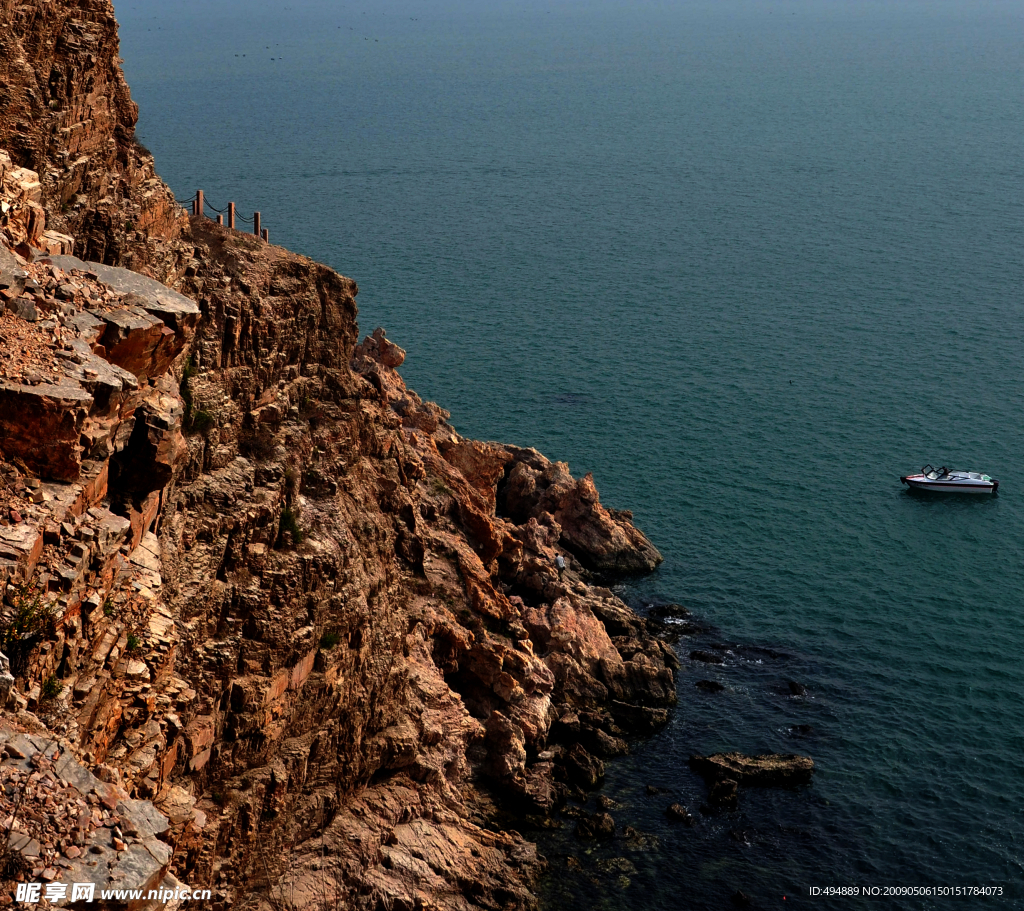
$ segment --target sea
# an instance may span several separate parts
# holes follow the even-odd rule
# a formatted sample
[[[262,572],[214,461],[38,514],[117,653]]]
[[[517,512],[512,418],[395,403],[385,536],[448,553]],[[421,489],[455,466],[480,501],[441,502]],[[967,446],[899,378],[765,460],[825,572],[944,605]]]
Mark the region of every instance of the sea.
[[[604,791],[621,834],[610,842],[580,843],[571,827],[533,833],[550,864],[540,890],[543,909],[722,909],[731,907],[853,909],[1024,908],[1024,3],[1001,0],[378,0],[126,0],[117,5],[125,72],[140,110],[138,135],[183,203],[201,187],[212,206],[260,213],[271,240],[324,262],[358,281],[361,331],[381,326],[409,353],[401,372],[414,390],[446,407],[463,436],[532,446],[594,478],[606,505],[628,510],[666,558],[659,570],[616,589],[640,611],[676,603],[692,613],[680,642],[679,703],[667,728],[609,765]],[[793,790],[743,789],[737,810],[700,813],[708,791],[687,765],[690,754],[721,751],[796,752],[814,757],[813,783]],[[899,481],[926,463],[979,470],[1001,480],[998,496],[914,496]],[[677,801],[694,813],[693,827],[668,820],[664,809]],[[721,665],[689,659],[691,650],[719,655]]]

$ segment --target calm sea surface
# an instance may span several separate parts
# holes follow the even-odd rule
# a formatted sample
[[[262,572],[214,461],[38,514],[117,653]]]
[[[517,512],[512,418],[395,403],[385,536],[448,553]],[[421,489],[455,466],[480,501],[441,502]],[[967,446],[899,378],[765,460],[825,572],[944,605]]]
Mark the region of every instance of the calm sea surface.
[[[588,849],[564,830],[541,839],[553,871],[544,892],[548,908],[720,909],[739,888],[760,908],[1024,908],[1024,215],[1024,7],[1019,3],[819,0],[686,2],[312,2],[128,0],[118,6],[126,73],[142,112],[138,133],[180,199],[202,186],[213,205],[261,211],[272,240],[326,262],[359,281],[362,330],[381,324],[410,353],[403,373],[413,389],[447,407],[462,434],[530,445],[595,476],[606,504],[629,509],[667,558],[656,575],[621,590],[636,606],[677,601],[714,629],[679,644],[680,652],[725,645],[723,666],[688,662],[679,679],[680,705],[668,729],[610,768],[605,793],[619,802],[616,820],[657,837],[644,852],[620,840]],[[676,799],[696,810],[706,791],[685,765],[690,753],[725,749],[809,752],[818,764],[813,785],[800,791],[744,791],[740,810],[673,827],[662,813]],[[924,499],[905,493],[897,478],[927,462],[982,470],[1004,481],[999,497]],[[990,900],[809,898],[809,886],[992,886],[1010,891]],[[702,696],[697,679],[721,681],[724,692]],[[806,687],[806,696],[788,696],[790,679]]]

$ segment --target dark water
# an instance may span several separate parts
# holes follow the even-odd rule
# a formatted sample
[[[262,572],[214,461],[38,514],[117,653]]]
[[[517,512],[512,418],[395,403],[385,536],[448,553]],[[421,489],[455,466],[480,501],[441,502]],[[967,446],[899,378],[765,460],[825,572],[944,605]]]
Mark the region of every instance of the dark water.
[[[987,899],[810,899],[809,886],[1020,886],[1024,861],[1024,525],[1024,264],[1024,8],[1019,3],[813,0],[695,3],[354,3],[170,2],[119,5],[126,72],[142,111],[139,133],[181,199],[201,186],[214,204],[261,210],[273,240],[327,262],[359,281],[363,331],[382,323],[410,355],[402,373],[416,390],[448,407],[464,435],[531,445],[594,475],[606,504],[628,508],[667,557],[660,571],[622,592],[635,603],[679,602],[716,628],[679,649],[731,646],[720,668],[688,662],[679,680],[680,704],[669,728],[610,769],[605,793],[621,802],[616,820],[658,837],[654,850],[579,845],[565,829],[542,841],[553,864],[545,895],[550,908],[723,908],[740,888],[760,907],[1024,908],[1024,892]],[[807,751],[818,763],[813,785],[800,791],[745,791],[739,811],[670,826],[662,814],[670,800],[698,807],[706,791],[685,766],[691,750]],[[998,498],[922,499],[902,491],[897,477],[928,462],[982,470],[1004,481]],[[692,686],[700,678],[723,682],[724,692],[704,696]],[[789,679],[806,686],[806,696],[786,696]],[[582,859],[582,874],[565,869],[567,853]]]

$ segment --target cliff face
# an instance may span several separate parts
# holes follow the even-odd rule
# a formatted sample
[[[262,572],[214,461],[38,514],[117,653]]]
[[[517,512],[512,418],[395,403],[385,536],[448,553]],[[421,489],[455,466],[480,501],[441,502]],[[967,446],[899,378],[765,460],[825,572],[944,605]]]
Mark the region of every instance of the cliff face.
[[[38,173],[49,229],[75,239],[74,252],[87,259],[165,275],[173,263],[157,253],[159,242],[176,238],[186,221],[169,190],[155,173],[152,156],[135,141],[134,130],[138,115],[120,67],[116,19],[109,0],[19,0],[0,0],[0,143],[16,165]]]
[[[317,263],[202,219],[181,219],[132,138],[135,113],[116,62],[116,26],[108,3],[0,4],[5,89],[20,114],[5,104],[0,139],[16,163],[43,168],[37,192],[23,170],[0,248],[0,449],[0,581],[4,587],[3,641],[15,679],[3,730],[39,738],[36,770],[47,775],[51,743],[132,799],[117,822],[145,812],[166,822],[124,834],[110,852],[111,871],[138,847],[159,861],[146,880],[214,889],[215,907],[524,908],[533,905],[530,883],[541,864],[531,843],[493,823],[497,809],[538,820],[601,780],[604,760],[628,751],[627,739],[658,729],[675,699],[673,653],[594,575],[651,570],[661,557],[625,514],[603,508],[593,483],[531,449],[462,439],[443,410],[406,389],[397,371],[406,354],[378,331],[358,344],[354,282]],[[28,878],[67,867],[91,836],[33,834],[33,815],[8,803],[26,840],[6,868]],[[87,258],[146,267],[175,290],[123,270],[55,255],[18,259],[42,233],[27,199],[30,195]],[[150,213],[127,231],[114,212]],[[69,186],[82,199],[80,208],[63,212]]]

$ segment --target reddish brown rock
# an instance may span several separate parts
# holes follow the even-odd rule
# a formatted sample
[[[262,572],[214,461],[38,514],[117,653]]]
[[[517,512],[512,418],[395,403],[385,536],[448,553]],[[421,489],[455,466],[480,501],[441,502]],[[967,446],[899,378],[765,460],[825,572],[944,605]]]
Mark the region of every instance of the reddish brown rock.
[[[632,523],[631,513],[611,511],[602,506],[590,473],[581,479],[574,479],[565,463],[551,463],[534,450],[508,448],[515,460],[503,488],[504,510],[518,523],[547,514],[561,527],[561,542],[589,568],[603,572],[621,574],[650,572],[662,561],[661,555]]]
[[[37,173],[26,168],[16,167],[7,151],[0,150],[0,230],[10,248],[38,247],[41,243],[46,219],[42,204],[42,192]]]
[[[43,384],[32,386],[0,382],[0,443],[7,458],[19,458],[31,469],[44,477],[67,481],[78,480],[81,468],[81,452],[80,439],[83,425],[94,402],[93,397],[77,384]]]

